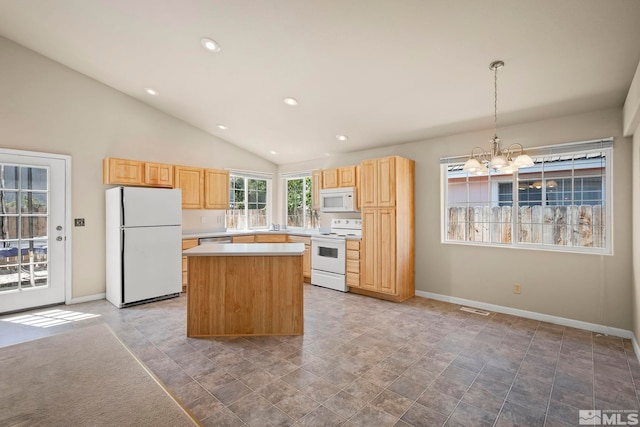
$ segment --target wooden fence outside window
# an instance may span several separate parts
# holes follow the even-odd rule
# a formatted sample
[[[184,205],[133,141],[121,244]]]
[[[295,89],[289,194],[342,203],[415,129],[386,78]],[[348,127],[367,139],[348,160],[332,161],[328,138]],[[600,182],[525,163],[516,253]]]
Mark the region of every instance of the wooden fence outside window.
[[[524,243],[559,246],[604,248],[606,244],[606,227],[605,208],[601,205],[571,205],[569,206],[522,206],[518,208],[518,243]],[[452,241],[466,241],[511,244],[512,240],[512,206],[495,207],[483,206],[474,207],[448,207],[447,240]]]

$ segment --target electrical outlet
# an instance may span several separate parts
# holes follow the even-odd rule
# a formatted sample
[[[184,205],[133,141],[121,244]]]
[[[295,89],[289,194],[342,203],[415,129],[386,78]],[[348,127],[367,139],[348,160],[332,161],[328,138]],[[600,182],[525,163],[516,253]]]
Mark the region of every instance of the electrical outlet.
[[[521,294],[521,285],[517,283],[513,285],[513,293],[516,294]]]
[[[85,219],[83,218],[75,218],[74,221],[74,225],[77,227],[84,227],[85,225]]]
[[[206,216],[201,216],[201,220],[200,218],[202,224],[205,224],[206,222],[206,218],[207,220]]]

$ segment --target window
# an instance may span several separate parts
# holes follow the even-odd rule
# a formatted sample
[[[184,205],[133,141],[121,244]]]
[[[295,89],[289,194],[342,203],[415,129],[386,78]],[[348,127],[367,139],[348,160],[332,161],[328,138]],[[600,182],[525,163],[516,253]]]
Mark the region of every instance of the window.
[[[232,172],[230,175],[230,186],[229,209],[226,216],[227,229],[251,229],[268,228],[270,221],[270,211],[269,206],[271,179],[270,177],[251,174],[236,173]]]
[[[461,169],[466,158],[454,158],[442,159],[444,186],[443,241],[460,243],[562,250],[597,253],[611,253],[611,202],[610,198],[612,143],[611,139],[547,147],[528,151],[534,159],[534,166],[522,169],[512,174],[491,171],[488,175],[473,175],[465,172]]]
[[[287,228],[298,228],[315,229],[319,228],[319,215],[318,211],[312,209],[312,179],[310,174],[299,174],[295,176],[287,176],[284,180],[286,187],[286,210],[287,214],[286,221]]]

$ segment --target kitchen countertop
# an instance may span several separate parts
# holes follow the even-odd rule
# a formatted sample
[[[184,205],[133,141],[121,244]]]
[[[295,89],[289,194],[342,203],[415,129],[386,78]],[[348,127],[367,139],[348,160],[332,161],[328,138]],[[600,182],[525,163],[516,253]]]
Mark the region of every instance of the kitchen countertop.
[[[288,256],[303,255],[306,246],[302,243],[256,243],[242,244],[236,243],[234,244],[206,243],[184,251],[183,256]]]
[[[287,234],[312,237],[311,236],[320,234],[318,230],[310,230],[306,231],[302,230],[294,230],[285,229],[277,231],[261,230],[217,231],[189,231],[183,234],[182,239],[216,237],[225,237],[260,234]]]

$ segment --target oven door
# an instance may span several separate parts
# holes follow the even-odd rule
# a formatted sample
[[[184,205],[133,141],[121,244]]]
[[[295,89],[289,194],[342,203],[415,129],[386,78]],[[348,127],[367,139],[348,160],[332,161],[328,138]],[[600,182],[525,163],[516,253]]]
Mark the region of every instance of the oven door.
[[[345,240],[341,239],[337,239],[317,237],[312,237],[312,268],[315,270],[319,270],[344,275],[346,270],[346,260],[345,258],[346,244]]]

